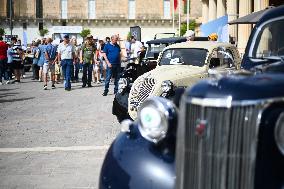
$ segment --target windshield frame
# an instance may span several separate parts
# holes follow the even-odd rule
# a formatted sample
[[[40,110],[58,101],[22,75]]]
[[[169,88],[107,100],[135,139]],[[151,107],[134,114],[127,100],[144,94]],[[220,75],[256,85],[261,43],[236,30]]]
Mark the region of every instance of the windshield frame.
[[[265,29],[267,25],[273,22],[278,22],[276,21],[284,20],[284,16],[281,16],[276,18],[270,19],[268,20],[263,23],[257,28],[256,29],[255,35],[254,35],[251,43],[249,49],[248,57],[254,62],[258,62],[263,60],[264,59],[268,57],[255,57],[254,54],[257,50],[259,43],[259,39],[260,39],[264,29]]]
[[[207,65],[207,61],[209,54],[210,54],[208,49],[204,48],[198,48],[192,47],[188,48],[184,47],[185,48],[170,48],[163,50],[160,58],[159,61],[158,65],[161,66],[170,66],[174,65],[187,66],[193,66],[195,65],[185,64],[161,64],[162,60],[162,59],[164,55],[168,50],[183,49],[195,49],[202,50],[206,51],[206,56],[204,62],[205,63],[201,66],[197,66],[200,67],[202,67],[206,65]]]

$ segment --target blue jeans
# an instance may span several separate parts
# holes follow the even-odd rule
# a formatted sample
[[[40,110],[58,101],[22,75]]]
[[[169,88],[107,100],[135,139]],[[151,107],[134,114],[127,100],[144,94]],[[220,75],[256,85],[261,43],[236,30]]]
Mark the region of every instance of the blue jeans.
[[[77,80],[79,80],[79,75],[78,77],[79,72],[79,68],[80,66],[78,62],[76,62],[76,63],[73,67],[72,65],[71,75],[71,79],[72,81]]]
[[[92,80],[93,64],[88,63],[84,63],[83,66],[83,74],[82,79],[83,85],[87,85],[85,84],[91,85]]]
[[[114,83],[114,93],[117,93],[118,89],[118,83],[120,76],[121,69],[121,65],[120,64],[118,65],[112,65],[112,67],[111,68],[107,67],[106,73],[105,88],[105,92],[108,92],[110,80],[112,76],[113,76],[115,80]]]
[[[71,59],[65,59],[61,61],[62,70],[64,74],[65,83],[64,81],[65,90],[66,89],[71,89],[71,69],[73,64],[73,60]]]

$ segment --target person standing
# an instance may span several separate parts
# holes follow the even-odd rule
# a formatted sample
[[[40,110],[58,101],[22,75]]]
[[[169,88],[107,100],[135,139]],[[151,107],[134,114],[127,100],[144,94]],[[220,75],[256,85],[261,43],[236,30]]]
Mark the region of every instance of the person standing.
[[[5,75],[7,64],[7,55],[8,45],[3,41],[3,37],[1,35],[0,38],[0,85],[2,85],[2,78],[4,75],[4,79],[8,80],[7,79],[6,77],[5,79]]]
[[[72,69],[71,70],[71,81],[74,82],[78,82],[79,80],[79,71],[80,55],[80,47],[77,43],[77,39],[74,37],[72,37],[71,41],[75,49],[75,63]]]
[[[43,66],[45,58],[45,53],[44,55],[46,45],[45,44],[46,39],[44,38],[42,38],[41,43],[38,47],[39,49],[39,56],[38,54],[39,58],[38,60],[39,72],[39,80],[40,82],[43,81]]]
[[[33,53],[33,64],[32,66],[33,76],[32,80],[38,80],[39,78],[39,68],[37,64],[38,64],[39,55],[39,51],[40,51],[38,47],[38,46],[40,42],[38,40],[37,42],[33,42],[32,55]]]
[[[103,77],[105,81],[106,77],[106,70],[107,66],[104,58],[102,54],[105,44],[103,40],[99,40],[99,45],[97,51],[97,56],[99,60],[99,82],[103,81],[102,80],[101,78]]]
[[[13,69],[15,77],[15,80],[13,82],[21,83],[20,82],[21,75],[21,71],[23,64],[22,66],[23,59],[22,61],[23,56],[23,52],[20,44],[18,42],[17,44],[17,39],[14,37],[12,37],[11,40],[13,45],[12,49],[13,65]]]
[[[135,59],[138,58],[142,50],[143,46],[143,44],[139,41],[136,40],[135,36],[132,36],[131,39],[131,58]]]
[[[95,64],[97,63],[96,58],[96,47],[93,40],[93,36],[92,35],[88,35],[86,40],[84,44],[82,46],[80,57],[80,61],[82,65],[83,63],[83,72],[82,83],[83,81],[82,87],[85,88],[87,83],[88,87],[92,87],[91,83],[92,81],[93,63]]]
[[[11,44],[8,44],[7,57],[7,68],[5,73],[7,81],[6,84],[9,84],[12,79],[13,65],[13,50]]]
[[[114,94],[116,94],[118,90],[118,81],[120,76],[121,64],[121,49],[119,45],[117,44],[118,40],[118,36],[117,35],[113,35],[111,38],[111,42],[106,44],[104,47],[103,52],[103,54],[102,54],[107,64],[107,74],[105,83],[105,87],[104,91],[102,95],[106,97],[109,91],[109,86],[110,80],[112,76],[113,75],[115,79],[114,84]]]
[[[62,71],[64,74],[64,80],[65,78],[64,86],[66,91],[70,91],[71,89],[71,70],[72,66],[75,62],[75,50],[74,46],[70,43],[69,35],[65,34],[67,35],[64,35],[64,39],[62,43],[59,44],[58,49],[58,61],[61,61]]]
[[[56,47],[51,44],[52,40],[51,38],[47,38],[47,43],[44,54],[45,54],[45,59],[43,67],[44,81],[44,90],[47,90],[47,78],[49,70],[51,74],[52,87],[50,88],[55,89],[55,64],[57,53],[56,54],[57,50]]]

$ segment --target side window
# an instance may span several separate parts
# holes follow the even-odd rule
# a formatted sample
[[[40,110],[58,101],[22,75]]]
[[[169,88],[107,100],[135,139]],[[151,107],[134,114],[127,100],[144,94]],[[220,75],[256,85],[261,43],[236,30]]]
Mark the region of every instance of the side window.
[[[217,48],[219,49],[214,49],[211,55],[210,61],[209,64],[209,68],[211,69],[216,68],[221,66],[225,68],[231,68],[235,67],[234,61],[234,57],[231,51],[227,49],[221,48]]]

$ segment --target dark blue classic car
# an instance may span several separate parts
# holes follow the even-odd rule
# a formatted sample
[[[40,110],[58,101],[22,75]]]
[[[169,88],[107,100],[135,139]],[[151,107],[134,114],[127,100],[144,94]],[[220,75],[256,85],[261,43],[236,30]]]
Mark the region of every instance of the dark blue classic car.
[[[99,189],[115,188],[156,189],[178,188],[184,189],[284,189],[284,34],[284,6],[280,6],[269,11],[263,16],[255,27],[248,43],[242,64],[245,69],[239,73],[227,76],[218,76],[214,79],[201,81],[183,94],[180,100],[180,107],[171,101],[160,97],[149,99],[139,108],[138,120],[134,122],[126,121],[122,123],[122,132],[113,143],[107,154],[101,171]]]

